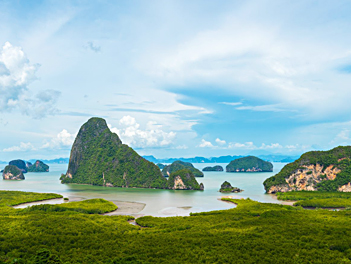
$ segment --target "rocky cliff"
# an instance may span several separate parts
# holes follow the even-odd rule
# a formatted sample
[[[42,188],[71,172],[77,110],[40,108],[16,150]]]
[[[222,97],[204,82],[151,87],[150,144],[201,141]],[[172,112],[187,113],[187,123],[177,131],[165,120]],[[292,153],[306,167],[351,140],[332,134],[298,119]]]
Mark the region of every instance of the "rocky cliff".
[[[286,192],[295,190],[299,191],[301,190],[314,191],[318,190],[323,191],[334,191],[351,192],[351,149],[350,145],[345,147],[338,147],[328,151],[314,151],[303,154],[299,159],[292,163],[288,164],[277,174],[265,180],[264,185],[267,193]]]
[[[174,172],[179,171],[177,170],[187,169],[191,171],[195,177],[203,177],[204,175],[201,171],[195,168],[191,163],[178,160],[179,161],[175,161],[171,164],[166,166],[162,169],[162,173],[164,177],[167,177]]]
[[[246,157],[241,158],[231,161],[226,167],[226,171],[229,172],[271,172],[273,171],[273,167],[272,163],[268,162],[256,157],[252,156],[248,156]]]
[[[41,161],[39,160],[36,161],[36,162],[28,167],[28,172],[49,172],[49,166]]]
[[[219,191],[225,193],[230,192],[239,193],[237,192],[242,192],[243,190],[237,187],[233,187],[229,182],[225,181],[221,186],[221,187]]]
[[[11,165],[7,165],[3,171],[2,175],[4,180],[24,180],[25,178],[22,172],[17,166]]]
[[[169,189],[180,190],[204,190],[204,187],[202,183],[200,185],[196,180],[194,175],[191,170],[187,169],[183,169],[174,172],[170,174],[170,175],[167,182],[167,186]]]
[[[133,149],[122,143],[117,134],[111,132],[107,125],[105,120],[101,118],[91,118],[81,127],[72,147],[70,157],[67,173],[62,175],[60,179],[62,183],[75,183],[97,185],[103,186],[128,187],[157,188],[165,188],[167,181],[162,175],[158,167],[153,163],[146,160],[137,154]]]

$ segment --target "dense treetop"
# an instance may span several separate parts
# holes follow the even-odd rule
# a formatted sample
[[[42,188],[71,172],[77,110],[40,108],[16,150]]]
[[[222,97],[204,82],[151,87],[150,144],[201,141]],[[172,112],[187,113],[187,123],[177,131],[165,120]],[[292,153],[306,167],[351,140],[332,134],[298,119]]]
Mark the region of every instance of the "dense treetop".
[[[231,161],[226,167],[226,171],[229,172],[269,172],[273,171],[273,167],[272,163],[268,162],[256,157],[252,156],[248,156],[246,157],[241,158]]]
[[[176,171],[184,169],[188,169],[193,173],[195,177],[203,177],[204,175],[201,171],[195,168],[191,163],[178,160],[179,161],[175,161],[171,164],[166,166],[162,169],[162,172],[163,176],[167,177],[172,173]]]

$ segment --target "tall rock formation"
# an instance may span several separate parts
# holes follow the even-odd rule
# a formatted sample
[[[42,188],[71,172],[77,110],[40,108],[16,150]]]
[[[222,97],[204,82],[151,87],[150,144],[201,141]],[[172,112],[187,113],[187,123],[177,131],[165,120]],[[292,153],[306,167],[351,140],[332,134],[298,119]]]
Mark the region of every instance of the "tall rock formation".
[[[351,192],[351,146],[338,147],[328,151],[313,151],[303,154],[299,159],[292,163],[287,164],[279,173],[269,178],[264,181],[264,186],[267,193],[271,193],[306,190],[309,191],[332,191]]]
[[[95,117],[90,119],[81,127],[72,147],[67,173],[62,175],[60,179],[62,183],[73,183],[97,185],[103,186],[128,187],[157,188],[165,188],[167,180],[162,175],[158,167],[153,163],[146,160],[137,154],[133,149],[122,143],[117,134],[111,132],[104,119]]]
[[[23,174],[21,169],[14,165],[7,165],[4,169],[2,175],[4,180],[24,180],[25,178]]]

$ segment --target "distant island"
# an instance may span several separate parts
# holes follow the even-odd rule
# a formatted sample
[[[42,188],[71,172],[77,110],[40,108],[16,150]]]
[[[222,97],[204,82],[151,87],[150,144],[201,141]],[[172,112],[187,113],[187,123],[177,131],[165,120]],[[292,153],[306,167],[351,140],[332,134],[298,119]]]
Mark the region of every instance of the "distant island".
[[[37,160],[34,164],[30,165],[29,164],[28,171],[29,172],[49,172],[49,166],[43,162],[39,160]]]
[[[128,188],[132,187],[147,188],[170,189],[198,189],[198,182],[192,180],[192,174],[183,172],[176,174],[168,180],[163,176],[158,166],[140,156],[131,148],[127,145],[122,143],[118,135],[110,131],[105,120],[101,118],[94,117],[90,119],[81,127],[72,147],[68,168],[67,172],[60,177],[61,183],[70,183],[87,184],[111,187],[124,187]]]
[[[24,180],[25,178],[21,169],[14,165],[7,165],[4,169],[2,173],[3,179],[6,180]]]
[[[223,167],[219,165],[217,165],[212,167],[210,166],[206,167],[201,170],[203,171],[223,171]]]
[[[219,191],[223,193],[228,193],[232,192],[236,193],[244,191],[243,190],[237,187],[232,187],[230,183],[227,181],[225,181],[221,186],[220,190]]]
[[[162,175],[165,177],[167,177],[171,175],[171,173],[184,169],[187,169],[191,171],[195,177],[203,177],[204,175],[201,171],[195,168],[191,163],[187,162],[178,161],[174,161],[172,164],[165,166],[162,170]]]
[[[268,162],[256,157],[252,156],[248,156],[231,161],[226,167],[226,171],[229,172],[271,172],[273,171],[273,167],[272,163]]]
[[[277,174],[269,178],[264,181],[264,186],[267,193],[285,192],[305,190],[310,191],[328,191],[351,192],[351,146],[340,146],[328,151],[314,151],[308,152],[302,155],[301,158],[292,163],[288,164]]]

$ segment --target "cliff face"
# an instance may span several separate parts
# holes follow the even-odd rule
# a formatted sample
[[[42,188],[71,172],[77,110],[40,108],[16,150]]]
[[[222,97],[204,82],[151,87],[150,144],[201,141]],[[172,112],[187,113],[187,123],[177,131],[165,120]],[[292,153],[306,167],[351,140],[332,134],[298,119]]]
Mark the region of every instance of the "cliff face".
[[[253,156],[248,156],[231,161],[226,167],[226,171],[229,172],[271,172],[273,171],[273,167],[272,163],[263,160]]]
[[[25,178],[22,172],[17,166],[11,165],[7,165],[3,171],[3,179],[6,180],[24,180]]]
[[[188,169],[183,169],[172,173],[170,175],[167,182],[167,186],[169,189],[180,190],[204,190],[204,188],[203,183],[199,184],[195,178],[194,174]]]
[[[204,175],[201,171],[195,168],[194,167],[191,163],[187,162],[180,161],[176,161],[169,165],[165,166],[162,170],[162,173],[164,177],[169,177],[172,173],[183,169],[187,169],[191,171],[195,177],[203,177]]]
[[[264,183],[265,188],[267,193],[286,192],[295,190],[299,191],[301,190],[314,191],[318,190],[325,191],[340,191],[347,192],[351,191],[351,147],[347,146],[348,147],[340,147],[327,151],[315,151],[306,153],[301,156],[301,158],[292,163],[288,164],[276,175],[267,179]]]
[[[117,134],[111,132],[107,126],[106,121],[100,118],[91,118],[81,127],[72,147],[67,173],[61,176],[61,183],[76,183],[98,185],[102,186],[127,187],[158,188],[165,188],[166,180],[162,175],[158,167],[154,164],[146,160],[137,154],[133,149],[122,143]]]
[[[28,167],[28,172],[49,172],[49,166],[41,161],[37,160],[36,162]]]

